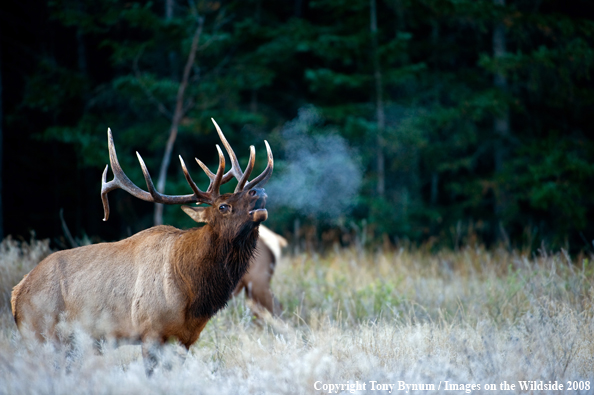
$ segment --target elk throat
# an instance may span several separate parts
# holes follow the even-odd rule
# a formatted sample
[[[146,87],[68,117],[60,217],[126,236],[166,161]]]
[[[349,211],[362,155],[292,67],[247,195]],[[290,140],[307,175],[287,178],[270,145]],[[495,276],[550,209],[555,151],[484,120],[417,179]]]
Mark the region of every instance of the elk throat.
[[[187,296],[188,306],[187,314],[193,317],[211,317],[221,309],[225,307],[233,291],[249,267],[249,263],[254,254],[258,237],[258,225],[252,230],[241,237],[230,238],[219,235],[209,234],[207,238],[202,238],[201,242],[206,242],[210,247],[206,253],[198,249],[195,254],[187,253],[180,257],[177,268],[175,268],[177,284]]]

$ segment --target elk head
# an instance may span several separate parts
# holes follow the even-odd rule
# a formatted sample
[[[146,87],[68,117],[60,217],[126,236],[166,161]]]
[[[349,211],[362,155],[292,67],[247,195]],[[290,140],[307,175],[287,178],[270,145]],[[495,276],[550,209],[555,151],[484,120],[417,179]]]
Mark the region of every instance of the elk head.
[[[265,141],[268,157],[268,162],[266,168],[259,176],[248,182],[255,163],[255,147],[250,145],[250,156],[245,171],[242,171],[236,156],[217,123],[212,119],[222,142],[231,160],[231,169],[225,174],[225,159],[220,147],[216,145],[219,157],[219,165],[216,173],[212,173],[204,163],[197,159],[195,160],[211,180],[208,188],[205,193],[199,189],[192,179],[181,156],[179,158],[184,175],[193,193],[188,195],[165,195],[156,190],[145,164],[140,154],[136,153],[142,169],[147,186],[148,192],[139,188],[125,175],[118,161],[111,131],[108,128],[108,142],[110,161],[115,178],[111,181],[106,181],[108,165],[103,172],[101,196],[104,209],[104,222],[109,218],[109,205],[107,194],[114,189],[120,188],[141,200],[164,204],[184,204],[189,203],[206,204],[206,206],[182,206],[183,211],[189,215],[195,222],[207,222],[215,232],[233,239],[249,232],[261,222],[267,219],[268,214],[265,205],[267,196],[261,187],[267,182],[273,171],[273,158],[269,143]],[[234,193],[220,194],[220,186],[235,177],[238,181]]]

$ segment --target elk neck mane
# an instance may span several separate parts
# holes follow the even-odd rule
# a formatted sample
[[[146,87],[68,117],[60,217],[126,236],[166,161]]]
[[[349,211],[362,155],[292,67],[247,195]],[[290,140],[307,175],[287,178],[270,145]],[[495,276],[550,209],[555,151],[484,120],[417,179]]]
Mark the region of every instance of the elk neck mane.
[[[254,253],[258,237],[258,226],[254,228],[247,237],[233,237],[215,232],[212,226],[208,225],[183,231],[176,242],[172,263],[177,285],[186,296],[187,304],[187,314],[196,317],[210,317],[225,306],[238,282],[248,269],[250,261]]]

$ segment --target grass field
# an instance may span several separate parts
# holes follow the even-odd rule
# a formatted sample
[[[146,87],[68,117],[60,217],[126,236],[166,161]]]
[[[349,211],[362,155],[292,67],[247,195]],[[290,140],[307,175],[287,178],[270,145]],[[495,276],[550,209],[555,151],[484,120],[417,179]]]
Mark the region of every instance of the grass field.
[[[103,355],[97,355],[88,340],[80,335],[74,356],[67,359],[64,350],[54,350],[49,344],[28,350],[21,342],[10,313],[10,289],[50,250],[45,242],[18,243],[9,239],[0,244],[0,394],[298,394],[321,393],[493,393],[492,384],[500,394],[503,382],[509,384],[508,393],[594,393],[594,318],[592,281],[594,277],[594,262],[586,257],[573,260],[566,254],[541,251],[536,255],[467,247],[458,252],[430,253],[421,249],[370,253],[339,249],[325,255],[302,254],[287,258],[278,266],[273,282],[273,289],[284,306],[283,320],[254,320],[243,297],[234,300],[210,322],[182,365],[176,355],[178,345],[170,344],[163,350],[162,365],[150,379],[145,376],[139,346],[107,347]],[[549,382],[563,385],[563,390],[539,390]],[[520,388],[536,380],[534,390]],[[347,386],[358,382],[359,390]]]

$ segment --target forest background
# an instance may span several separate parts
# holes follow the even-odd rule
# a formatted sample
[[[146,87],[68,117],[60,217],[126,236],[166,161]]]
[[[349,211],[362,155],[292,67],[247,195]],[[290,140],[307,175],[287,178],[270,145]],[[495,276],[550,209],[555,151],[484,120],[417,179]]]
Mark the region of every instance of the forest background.
[[[166,207],[163,212],[120,191],[111,192],[112,215],[105,223],[99,195],[101,175],[108,159],[106,132],[111,127],[123,169],[137,185],[146,188],[134,151],[140,152],[159,188],[170,194],[189,194],[189,189],[175,157],[181,153],[202,189],[206,178],[191,158],[195,156],[214,168],[218,139],[210,118],[217,120],[245,166],[251,143],[257,146],[257,172],[264,168],[264,139],[270,141],[275,158],[275,172],[268,186],[270,219],[267,224],[292,240],[314,246],[336,243],[425,243],[456,248],[463,243],[501,243],[509,247],[537,248],[543,242],[549,247],[592,252],[594,236],[594,134],[589,132],[594,120],[594,12],[587,1],[533,0],[362,0],[224,1],[8,0],[0,4],[0,117],[1,121],[0,236],[30,237],[31,232],[67,247],[63,222],[76,239],[116,240],[161,222],[187,228],[193,224],[177,207]]]

